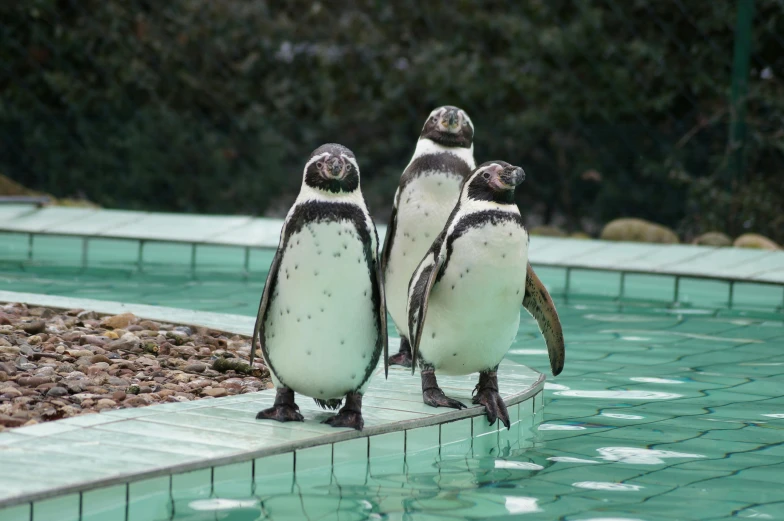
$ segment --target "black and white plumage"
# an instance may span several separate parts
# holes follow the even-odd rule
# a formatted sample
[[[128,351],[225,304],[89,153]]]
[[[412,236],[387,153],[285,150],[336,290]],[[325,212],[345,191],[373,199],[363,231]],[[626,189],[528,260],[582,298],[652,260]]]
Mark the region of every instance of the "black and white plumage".
[[[502,161],[492,161],[479,166],[464,184],[460,198],[447,223],[417,268],[408,288],[408,322],[413,358],[418,361],[422,374],[423,399],[428,405],[462,408],[463,403],[445,396],[437,384],[435,372],[453,375],[481,373],[473,402],[485,405],[491,425],[497,417],[508,427],[509,421],[505,406],[498,392],[496,370],[516,336],[519,324],[521,302],[537,321],[546,341],[553,374],[558,375],[563,368],[565,352],[562,330],[554,304],[528,262],[529,238],[514,199],[514,189],[525,179],[523,170]]]
[[[422,129],[414,154],[402,175],[394,200],[394,206],[387,231],[382,252],[382,262],[386,283],[387,307],[401,337],[400,351],[389,359],[390,363],[406,366],[411,366],[411,354],[406,316],[407,290],[410,279],[420,261],[446,222],[459,197],[461,185],[475,167],[473,152],[474,127],[468,115],[461,109],[451,106],[443,106],[432,111]]]
[[[325,422],[335,426],[362,428],[361,399],[380,357],[387,354],[387,329],[383,281],[378,254],[378,236],[360,190],[359,169],[353,153],[342,145],[328,144],[314,150],[305,166],[301,191],[284,222],[277,251],[273,259],[261,299],[252,340],[251,363],[254,357],[257,339],[277,390],[276,405],[259,413],[257,418],[284,421],[303,421],[294,400],[294,391],[312,397],[324,408],[337,409],[346,396],[346,404],[337,415]]]

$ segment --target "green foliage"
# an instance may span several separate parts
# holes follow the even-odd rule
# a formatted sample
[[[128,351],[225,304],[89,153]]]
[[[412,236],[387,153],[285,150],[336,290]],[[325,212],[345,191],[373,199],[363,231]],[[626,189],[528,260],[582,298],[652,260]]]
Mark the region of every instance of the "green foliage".
[[[0,34],[0,171],[31,187],[62,196],[81,191],[91,200],[112,207],[219,213],[278,213],[286,210],[297,191],[305,158],[320,143],[338,141],[358,154],[365,195],[376,216],[386,219],[397,181],[411,154],[425,116],[437,105],[454,104],[468,110],[477,128],[475,149],[478,161],[499,158],[524,166],[529,177],[518,197],[523,211],[565,217],[570,228],[579,228],[584,217],[597,223],[625,215],[679,227],[687,236],[714,225],[734,234],[749,227],[783,242],[784,226],[772,226],[783,205],[781,170],[784,165],[784,91],[784,1],[757,0],[746,120],[748,127],[743,172],[728,172],[731,69],[736,3],[671,0],[580,0],[383,2],[360,0],[342,2],[233,0],[31,0],[0,5],[4,29]],[[768,202],[755,206],[758,195]]]

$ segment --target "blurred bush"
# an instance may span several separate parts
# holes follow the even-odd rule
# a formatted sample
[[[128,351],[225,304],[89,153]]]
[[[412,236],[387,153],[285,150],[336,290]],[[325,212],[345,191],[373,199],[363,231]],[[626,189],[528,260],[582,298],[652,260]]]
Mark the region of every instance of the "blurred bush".
[[[667,0],[395,1],[352,0],[343,2],[232,0],[31,0],[0,4],[0,171],[32,188],[60,195],[80,195],[109,207],[220,213],[282,214],[294,199],[306,156],[322,142],[337,141],[353,149],[359,158],[365,195],[375,215],[386,220],[397,181],[412,152],[421,125],[431,109],[444,103],[465,107],[475,123],[477,161],[499,158],[524,166],[529,176],[518,199],[531,221],[598,233],[602,222],[621,216],[648,219],[674,228],[687,238],[714,228],[735,235],[750,229],[784,242],[784,129],[784,0],[757,0],[746,111],[747,143],[740,153],[728,145],[736,2]],[[728,158],[743,153],[741,172]]]

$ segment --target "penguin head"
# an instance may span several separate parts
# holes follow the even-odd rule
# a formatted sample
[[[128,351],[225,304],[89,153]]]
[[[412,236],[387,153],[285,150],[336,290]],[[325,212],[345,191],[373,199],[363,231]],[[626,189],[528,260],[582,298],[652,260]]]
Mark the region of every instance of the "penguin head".
[[[443,146],[452,147],[471,148],[473,141],[474,127],[468,115],[460,108],[453,106],[442,106],[432,111],[424,125],[419,139],[428,139]]]
[[[502,204],[514,204],[514,193],[517,186],[522,183],[525,178],[525,172],[521,167],[515,166],[503,161],[496,160],[483,163],[476,168],[465,184],[464,196],[469,199],[476,200],[490,201]]]
[[[353,152],[344,146],[337,144],[325,144],[313,151],[305,167],[304,174],[304,183],[314,189],[329,192],[334,194],[355,192],[359,186],[359,169]]]

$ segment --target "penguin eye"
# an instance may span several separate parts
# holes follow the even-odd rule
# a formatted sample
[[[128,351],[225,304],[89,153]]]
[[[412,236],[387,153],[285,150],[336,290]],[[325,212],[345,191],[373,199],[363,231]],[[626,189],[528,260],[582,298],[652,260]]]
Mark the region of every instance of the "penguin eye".
[[[485,180],[489,180],[490,176],[489,172],[485,171],[482,175],[482,176]]]
[[[324,163],[322,162],[318,162],[317,165],[318,168],[321,169],[324,167]]]

